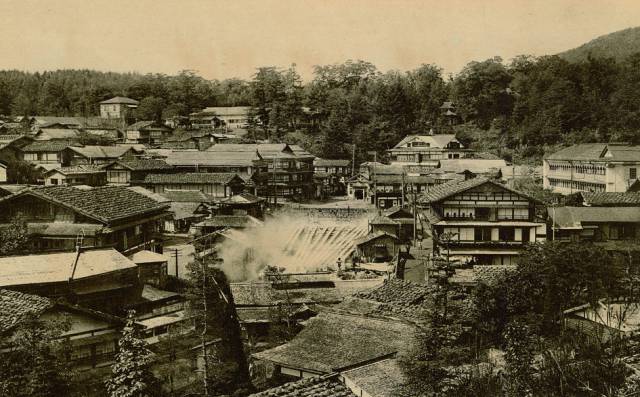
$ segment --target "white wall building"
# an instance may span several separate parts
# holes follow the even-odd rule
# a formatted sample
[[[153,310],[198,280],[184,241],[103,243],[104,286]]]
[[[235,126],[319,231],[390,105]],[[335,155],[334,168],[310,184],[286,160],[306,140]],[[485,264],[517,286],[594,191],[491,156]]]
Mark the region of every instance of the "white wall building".
[[[626,144],[589,143],[570,146],[548,156],[543,161],[543,185],[557,193],[570,194],[581,191],[588,192],[626,192],[631,185],[638,180],[638,170],[640,166],[640,146],[634,146]]]

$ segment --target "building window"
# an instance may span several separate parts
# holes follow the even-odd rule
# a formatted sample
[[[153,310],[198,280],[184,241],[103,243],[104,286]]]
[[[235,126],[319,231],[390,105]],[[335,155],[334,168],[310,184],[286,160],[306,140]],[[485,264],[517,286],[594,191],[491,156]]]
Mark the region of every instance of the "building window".
[[[499,240],[504,241],[514,241],[515,239],[515,229],[510,227],[506,227],[504,228],[500,228],[499,231]]]
[[[629,179],[635,180],[636,178],[637,180],[637,168],[629,168]]]

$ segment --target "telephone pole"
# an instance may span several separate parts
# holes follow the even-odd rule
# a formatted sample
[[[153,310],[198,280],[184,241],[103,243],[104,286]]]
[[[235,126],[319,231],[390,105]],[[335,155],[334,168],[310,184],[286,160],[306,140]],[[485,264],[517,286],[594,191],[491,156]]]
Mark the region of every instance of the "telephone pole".
[[[175,248],[173,251],[172,256],[174,257],[175,263],[175,274],[178,279],[179,275],[179,268],[178,263],[179,249]]]

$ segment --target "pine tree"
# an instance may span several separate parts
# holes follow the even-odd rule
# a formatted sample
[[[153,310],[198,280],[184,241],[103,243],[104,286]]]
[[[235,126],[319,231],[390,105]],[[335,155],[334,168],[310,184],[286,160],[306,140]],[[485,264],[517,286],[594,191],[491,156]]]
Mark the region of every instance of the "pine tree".
[[[123,335],[119,341],[119,349],[113,366],[111,379],[107,381],[107,388],[110,397],[155,397],[161,395],[161,391],[160,384],[151,371],[152,357],[152,353],[147,347],[146,342],[138,336],[138,331],[135,325],[134,311],[129,311],[126,325],[123,331]]]

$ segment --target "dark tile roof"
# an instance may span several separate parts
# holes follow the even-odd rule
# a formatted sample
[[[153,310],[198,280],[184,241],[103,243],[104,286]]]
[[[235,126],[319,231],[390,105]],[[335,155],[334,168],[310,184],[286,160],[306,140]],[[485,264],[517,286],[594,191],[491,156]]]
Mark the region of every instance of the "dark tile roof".
[[[85,157],[89,158],[116,159],[121,157],[131,150],[137,153],[137,150],[131,146],[123,145],[125,146],[112,146],[90,145],[84,146],[70,146],[69,149]]]
[[[119,160],[114,162],[130,170],[136,171],[157,170],[163,170],[172,169],[174,168],[163,160],[155,159],[133,159],[129,160]]]
[[[244,181],[235,173],[177,173],[175,174],[147,174],[144,180],[144,184],[224,184],[228,184],[236,179],[239,183]]]
[[[524,193],[523,193],[510,188],[495,181],[484,177],[476,177],[465,180],[453,180],[433,186],[430,190],[418,198],[418,202],[427,204],[439,201],[458,193],[477,187],[486,183],[492,184],[499,187],[504,190],[512,192],[526,198],[531,201],[540,202]]]
[[[341,374],[346,380],[358,386],[358,388],[367,392],[369,396],[384,397],[395,397],[402,395],[401,391],[407,380],[403,371],[397,360],[393,359],[387,359],[346,371]]]
[[[64,150],[72,144],[67,141],[60,141],[54,140],[52,141],[35,141],[28,144],[19,149],[23,152],[56,152]]]
[[[47,298],[4,289],[0,289],[0,334],[12,328],[25,318],[29,313],[38,314],[53,306],[52,302]]]
[[[628,192],[624,193],[614,192],[581,192],[585,205],[596,206],[640,206],[640,192]]]
[[[360,238],[354,240],[354,244],[357,246],[364,244],[382,237],[387,236],[392,238],[396,240],[398,240],[399,239],[395,236],[391,234],[381,231],[377,231],[379,232],[369,234]]]
[[[321,373],[332,373],[347,367],[358,365],[398,353],[402,354],[413,346],[415,339],[415,327],[406,323],[355,315],[323,312],[308,320],[305,327],[296,337],[286,344],[278,347],[254,354],[254,357],[284,366]]]
[[[237,194],[223,201],[224,203],[229,204],[254,204],[262,202],[266,200],[265,198],[259,197],[249,193],[244,192],[244,193]]]
[[[356,397],[346,385],[338,381],[337,377],[333,376],[329,377],[315,377],[302,379],[298,381],[293,382],[258,393],[250,395],[250,397],[269,397],[273,396],[284,397],[320,397],[324,396],[329,397]]]
[[[97,187],[90,189],[81,189],[69,186],[48,186],[24,190],[6,199],[25,194],[31,194],[60,203],[88,216],[107,223],[132,216],[160,211],[169,208],[168,203],[161,203],[124,186],[111,186]]]

